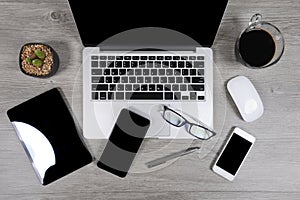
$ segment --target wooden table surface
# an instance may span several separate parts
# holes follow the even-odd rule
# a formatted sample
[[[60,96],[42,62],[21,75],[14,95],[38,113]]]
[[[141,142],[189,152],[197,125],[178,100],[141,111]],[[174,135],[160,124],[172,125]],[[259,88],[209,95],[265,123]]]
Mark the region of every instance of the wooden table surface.
[[[162,167],[150,171],[138,167],[138,162],[145,162],[142,158],[135,163],[132,172],[124,179],[117,178],[99,169],[94,162],[67,176],[47,186],[40,185],[21,145],[6,115],[8,109],[45,91],[54,87],[61,87],[79,122],[82,123],[81,64],[81,53],[83,48],[72,16],[66,0],[0,0],[0,189],[0,199],[137,199],[279,199],[299,199],[300,195],[300,70],[300,0],[230,0],[213,46],[215,67],[215,122],[218,135],[205,143],[194,141],[195,145],[202,145],[202,151],[188,155]],[[236,61],[234,53],[234,43],[239,33],[247,26],[249,18],[257,12],[262,14],[264,19],[274,24],[282,31],[286,43],[284,55],[276,65],[265,69],[258,70],[246,68]],[[225,140],[235,125],[255,135],[257,141],[234,182],[229,182],[213,173],[210,168]],[[51,78],[45,79],[32,78],[21,74],[18,65],[18,53],[22,45],[32,41],[48,43],[58,52],[61,60],[61,67],[57,74]],[[253,82],[262,98],[265,108],[264,115],[257,121],[249,123],[243,121],[224,87],[227,80],[235,75],[245,75]],[[177,141],[170,145],[168,141],[146,140],[143,144],[141,151],[146,155],[168,146],[166,153],[170,153],[185,145],[185,141]],[[85,140],[94,157],[98,157],[105,144],[104,140]]]

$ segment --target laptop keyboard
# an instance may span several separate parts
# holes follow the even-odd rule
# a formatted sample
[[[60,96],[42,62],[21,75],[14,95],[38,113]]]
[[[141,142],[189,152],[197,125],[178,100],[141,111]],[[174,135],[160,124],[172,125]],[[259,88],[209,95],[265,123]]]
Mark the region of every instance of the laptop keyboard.
[[[187,100],[191,101],[196,100],[205,100],[204,56],[194,56],[196,55],[187,56],[163,55],[165,56],[135,55],[120,56],[118,55],[91,55],[91,94],[92,100],[97,100],[101,101],[106,100]]]

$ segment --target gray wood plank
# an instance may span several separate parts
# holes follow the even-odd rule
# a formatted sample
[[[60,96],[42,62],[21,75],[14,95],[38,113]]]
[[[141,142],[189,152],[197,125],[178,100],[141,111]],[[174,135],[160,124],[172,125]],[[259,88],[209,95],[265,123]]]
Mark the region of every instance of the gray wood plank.
[[[299,68],[300,36],[300,2],[296,0],[277,1],[273,0],[230,0],[213,47],[215,67],[215,125],[219,135],[205,143],[194,140],[194,144],[202,147],[200,152],[186,156],[155,169],[146,169],[144,163],[162,155],[161,148],[169,147],[165,154],[173,152],[190,145],[192,141],[179,141],[170,145],[170,141],[145,140],[129,176],[125,179],[119,179],[99,169],[93,163],[46,187],[40,186],[13,129],[6,116],[6,110],[53,87],[61,87],[80,125],[82,121],[81,66],[82,45],[66,0],[13,0],[0,0],[0,163],[0,199],[136,199],[299,199],[300,183],[300,134],[300,72]],[[262,13],[264,19],[279,27],[286,39],[286,48],[282,59],[275,65],[269,68],[258,70],[248,69],[236,61],[234,53],[234,43],[240,32],[246,27],[251,15],[257,12]],[[235,181],[230,183],[213,173],[210,168],[220,149],[233,126],[238,126],[253,134],[258,140]],[[33,41],[49,43],[58,53],[61,60],[61,68],[54,77],[47,79],[37,79],[25,76],[18,69],[18,54],[22,44]],[[265,112],[262,118],[252,123],[243,122],[224,86],[227,80],[235,75],[244,75],[250,78],[260,94],[265,105]],[[94,157],[98,158],[107,141],[98,140],[85,140]]]

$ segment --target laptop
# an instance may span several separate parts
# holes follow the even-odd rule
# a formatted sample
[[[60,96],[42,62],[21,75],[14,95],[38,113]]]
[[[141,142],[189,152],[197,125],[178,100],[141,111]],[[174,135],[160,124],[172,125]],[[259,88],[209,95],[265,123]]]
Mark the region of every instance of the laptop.
[[[182,112],[192,119],[213,129],[213,54],[211,48],[227,4],[228,0],[199,1],[196,6],[193,0],[178,4],[171,1],[147,1],[143,2],[123,1],[119,2],[98,0],[98,1],[87,0],[83,1],[68,0],[84,47],[83,56],[83,134],[86,139],[107,139],[122,108],[128,108],[150,119],[151,124],[146,137],[151,138],[178,139],[193,139],[189,133],[182,128],[171,127],[162,117],[162,105],[166,105]]]

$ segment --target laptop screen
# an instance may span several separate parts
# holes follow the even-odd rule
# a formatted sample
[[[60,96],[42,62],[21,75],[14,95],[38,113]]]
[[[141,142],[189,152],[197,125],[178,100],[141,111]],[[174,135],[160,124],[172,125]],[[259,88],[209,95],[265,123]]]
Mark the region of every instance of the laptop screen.
[[[171,29],[182,33],[190,37],[196,41],[201,45],[207,47],[211,47],[215,37],[228,0],[204,0],[192,1],[190,0],[177,2],[173,1],[159,1],[155,0],[143,1],[126,1],[104,0],[68,0],[70,4],[79,33],[84,46],[96,46],[105,40],[114,35],[127,30],[144,27],[159,27]]]

